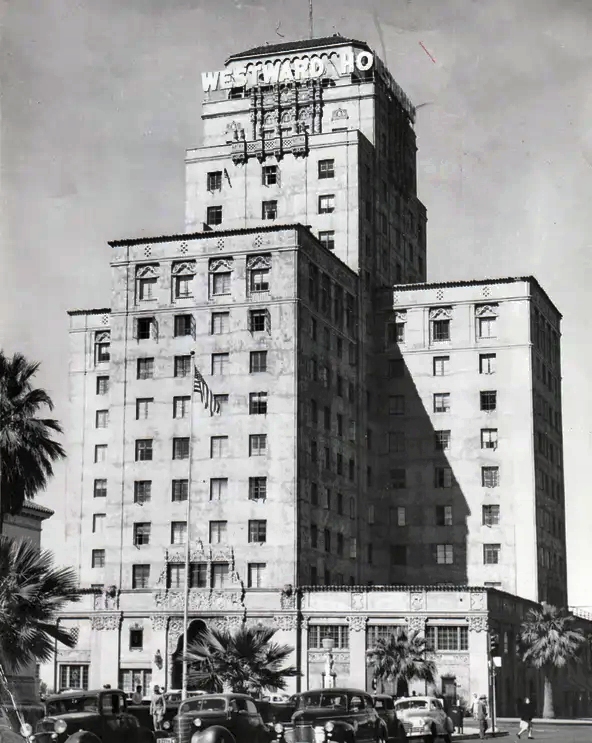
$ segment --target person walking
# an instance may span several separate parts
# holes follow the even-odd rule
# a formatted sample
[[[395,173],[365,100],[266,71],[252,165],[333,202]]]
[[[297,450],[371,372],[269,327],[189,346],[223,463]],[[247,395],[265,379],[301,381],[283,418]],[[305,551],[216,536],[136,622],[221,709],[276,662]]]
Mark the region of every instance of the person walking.
[[[534,704],[530,701],[529,697],[525,697],[524,701],[521,706],[520,713],[520,721],[519,730],[517,734],[517,738],[521,739],[521,735],[525,732],[528,732],[528,738],[533,740],[532,729],[532,723],[534,716]]]
[[[154,731],[160,731],[161,729],[163,719],[166,709],[166,702],[163,694],[158,685],[155,685],[150,705],[150,714],[152,715],[153,721]]]
[[[478,696],[475,692],[473,696],[473,701],[471,709],[474,719],[477,721],[479,729],[479,735],[480,739],[484,739],[487,728],[487,708],[485,695]]]

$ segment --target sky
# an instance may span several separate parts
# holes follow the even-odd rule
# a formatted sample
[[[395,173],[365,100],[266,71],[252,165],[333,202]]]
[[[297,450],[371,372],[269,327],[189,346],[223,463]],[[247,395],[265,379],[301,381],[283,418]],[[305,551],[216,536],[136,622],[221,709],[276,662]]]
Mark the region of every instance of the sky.
[[[37,381],[53,396],[56,416],[68,427],[68,309],[109,306],[110,296],[109,239],[176,233],[184,231],[184,151],[201,143],[201,71],[221,69],[227,55],[256,45],[308,38],[308,0],[0,0],[0,346],[42,362]],[[589,576],[592,505],[588,483],[592,449],[589,321],[586,303],[591,282],[592,184],[592,4],[585,0],[341,0],[314,0],[314,36],[340,34],[368,41],[418,108],[418,193],[428,211],[428,281],[534,274],[563,314],[562,347],[569,604],[592,610]],[[48,547],[62,536],[59,503],[66,484],[62,465],[41,501],[59,511],[45,527]]]

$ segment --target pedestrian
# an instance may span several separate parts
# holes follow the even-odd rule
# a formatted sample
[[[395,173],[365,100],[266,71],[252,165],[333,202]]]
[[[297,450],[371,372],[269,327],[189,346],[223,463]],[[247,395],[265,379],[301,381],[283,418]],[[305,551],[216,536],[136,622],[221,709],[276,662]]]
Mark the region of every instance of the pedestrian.
[[[478,696],[475,692],[473,696],[473,701],[471,709],[472,713],[478,724],[479,730],[479,738],[484,740],[486,731],[488,726],[486,696],[482,695]]]
[[[161,729],[163,719],[166,709],[166,704],[165,699],[158,685],[155,684],[150,706],[150,714],[152,715],[153,721],[154,731],[160,731]]]
[[[457,719],[457,730],[460,734],[464,734],[464,720],[465,710],[462,704],[459,704],[457,710],[458,708]]]
[[[517,734],[517,738],[521,738],[522,733],[527,732],[529,740],[533,738],[532,721],[534,717],[534,704],[530,701],[529,697],[525,697],[524,701],[521,706],[520,713],[520,721],[519,730]]]
[[[132,704],[137,705],[141,705],[143,696],[142,691],[142,686],[138,685],[133,693],[131,697]]]

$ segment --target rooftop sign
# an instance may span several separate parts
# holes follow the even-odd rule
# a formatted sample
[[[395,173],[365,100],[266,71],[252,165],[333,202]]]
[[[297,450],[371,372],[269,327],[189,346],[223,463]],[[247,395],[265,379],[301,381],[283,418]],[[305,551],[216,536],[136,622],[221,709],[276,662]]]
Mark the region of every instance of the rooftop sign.
[[[204,93],[220,89],[243,88],[249,89],[261,85],[269,85],[329,77],[333,78],[352,74],[355,70],[363,72],[371,69],[374,64],[374,55],[368,51],[345,51],[338,54],[332,54],[330,58],[322,58],[317,56],[292,58],[233,67],[220,71],[202,73],[202,82]]]

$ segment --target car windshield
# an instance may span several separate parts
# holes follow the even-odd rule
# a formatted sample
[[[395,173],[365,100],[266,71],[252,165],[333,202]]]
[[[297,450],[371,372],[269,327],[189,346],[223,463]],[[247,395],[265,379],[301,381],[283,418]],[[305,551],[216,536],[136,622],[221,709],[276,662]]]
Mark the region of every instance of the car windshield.
[[[339,709],[343,711],[347,711],[347,696],[341,693],[331,692],[324,692],[322,693],[317,693],[305,694],[300,697],[298,701],[298,707],[301,709],[311,707],[329,707]]]
[[[181,706],[179,712],[180,714],[188,712],[197,711],[201,712],[206,711],[226,711],[226,698],[208,698],[198,697],[196,698],[186,700]]]
[[[98,712],[99,706],[99,702],[98,697],[90,696],[85,696],[81,697],[75,697],[65,698],[48,702],[46,707],[48,716],[62,715],[71,713],[86,712]]]
[[[419,709],[424,710],[428,708],[427,701],[423,700],[402,700],[404,701],[396,702],[395,706],[397,710],[408,710]]]
[[[377,710],[381,710],[385,709],[385,704],[384,700],[375,698],[374,701],[374,705]]]

